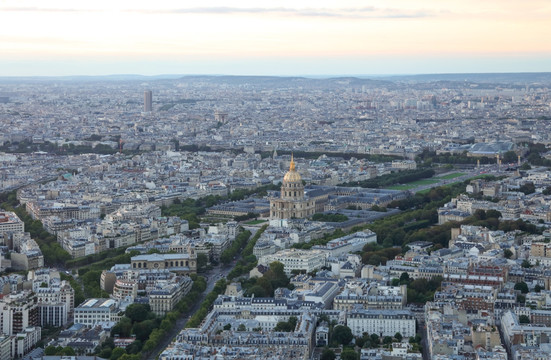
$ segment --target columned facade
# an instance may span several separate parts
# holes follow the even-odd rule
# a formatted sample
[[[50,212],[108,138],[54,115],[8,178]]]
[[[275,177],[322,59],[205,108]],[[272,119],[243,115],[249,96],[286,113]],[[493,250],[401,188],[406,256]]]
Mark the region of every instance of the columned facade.
[[[315,210],[315,200],[306,198],[304,192],[304,186],[300,174],[296,171],[294,160],[292,156],[289,171],[284,175],[281,191],[280,198],[274,198],[270,200],[270,219],[306,218],[314,214]]]

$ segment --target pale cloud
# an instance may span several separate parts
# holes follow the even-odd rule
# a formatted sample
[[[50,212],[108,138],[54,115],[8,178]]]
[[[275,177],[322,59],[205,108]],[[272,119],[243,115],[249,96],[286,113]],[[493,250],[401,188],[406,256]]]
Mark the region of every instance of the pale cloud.
[[[360,19],[377,18],[415,18],[432,16],[436,15],[426,10],[412,11],[394,9],[370,7],[350,8],[290,8],[278,7],[274,8],[256,7],[251,7],[247,8],[241,7],[191,7],[189,8],[182,8],[155,10],[152,12],[167,14],[215,14],[219,15],[246,14],[251,14],[286,15],[307,17],[354,18]],[[131,12],[151,12],[151,10],[125,10]]]
[[[277,7],[240,7],[218,6],[213,6],[209,7],[167,8],[149,9],[120,9],[116,11],[124,13],[157,14],[192,14],[215,15],[233,15],[237,14],[254,15],[275,15],[307,17],[312,17],[317,18],[321,17],[338,18],[361,19],[385,19],[418,18],[437,16],[437,13],[424,9],[414,10],[387,8],[368,7],[346,8],[299,8]],[[41,7],[29,6],[27,7],[0,7],[0,11],[7,12],[73,13],[107,12],[111,9],[75,8]]]
[[[506,56],[529,54],[551,54],[551,0],[448,0],[444,1],[432,0],[284,0],[202,0],[199,6],[188,6],[191,2],[176,0],[139,1],[121,0],[72,1],[66,0],[0,0],[0,50],[3,60],[62,56],[77,57],[81,59],[103,57],[107,60],[126,57],[140,59],[155,57],[160,60],[187,61],[191,58],[211,58],[225,65],[230,58],[235,62],[268,58],[289,59],[308,58],[363,59],[373,57],[397,58],[405,65],[413,56],[436,57],[441,56]]]

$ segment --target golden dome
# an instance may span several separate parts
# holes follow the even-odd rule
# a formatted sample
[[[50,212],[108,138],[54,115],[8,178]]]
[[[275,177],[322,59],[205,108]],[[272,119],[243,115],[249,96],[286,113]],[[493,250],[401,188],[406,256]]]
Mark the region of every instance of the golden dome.
[[[284,183],[291,182],[300,182],[303,180],[302,179],[300,175],[296,170],[295,168],[295,164],[293,155],[292,155],[290,164],[290,168],[288,172],[284,175],[283,181]]]

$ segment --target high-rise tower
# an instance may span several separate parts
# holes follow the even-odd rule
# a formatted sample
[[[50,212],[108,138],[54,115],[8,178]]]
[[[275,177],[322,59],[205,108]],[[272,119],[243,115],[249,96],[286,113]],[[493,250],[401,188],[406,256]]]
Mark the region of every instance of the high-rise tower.
[[[152,91],[150,90],[148,90],[144,92],[144,111],[147,112],[151,112],[152,110]]]

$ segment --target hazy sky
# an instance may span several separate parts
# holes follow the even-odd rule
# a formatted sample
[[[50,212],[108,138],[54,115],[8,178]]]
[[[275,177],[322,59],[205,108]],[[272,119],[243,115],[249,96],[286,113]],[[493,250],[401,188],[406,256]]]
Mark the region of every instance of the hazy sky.
[[[506,72],[551,71],[551,0],[341,0],[337,1],[269,0],[203,0],[199,1],[171,0],[129,1],[125,0],[93,1],[71,0],[0,0],[0,76],[30,75],[167,74],[248,74],[254,75],[367,74],[437,73],[448,72]]]

